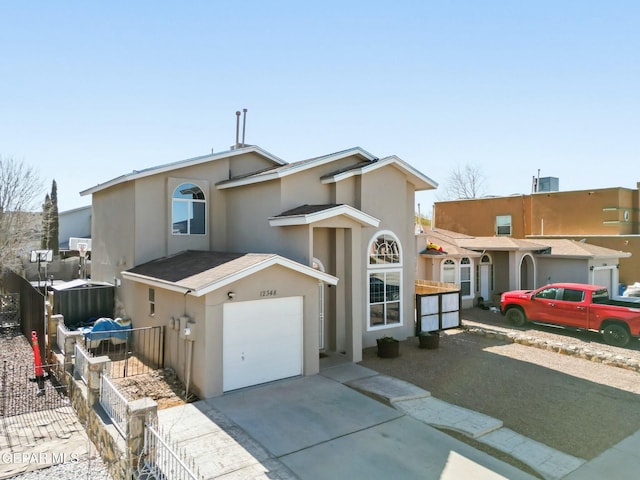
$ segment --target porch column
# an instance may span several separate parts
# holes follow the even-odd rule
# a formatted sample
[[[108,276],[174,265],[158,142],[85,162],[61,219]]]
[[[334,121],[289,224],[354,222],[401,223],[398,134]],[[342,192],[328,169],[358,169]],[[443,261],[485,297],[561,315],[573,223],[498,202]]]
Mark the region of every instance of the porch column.
[[[363,282],[361,246],[361,228],[345,229],[345,266],[349,264],[349,268],[344,269],[348,272],[345,283],[348,287],[347,291],[346,312],[347,316],[346,321],[346,350],[348,359],[353,363],[362,361],[362,343],[363,307],[364,301],[362,288]]]

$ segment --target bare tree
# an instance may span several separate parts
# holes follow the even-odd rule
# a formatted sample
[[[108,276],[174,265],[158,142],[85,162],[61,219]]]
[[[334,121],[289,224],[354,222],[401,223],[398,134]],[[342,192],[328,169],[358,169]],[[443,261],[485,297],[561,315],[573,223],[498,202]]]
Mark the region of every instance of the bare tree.
[[[484,185],[486,179],[480,167],[476,165],[467,164],[462,167],[458,166],[452,171],[447,180],[444,187],[444,193],[446,200],[465,199],[477,198],[485,194]]]
[[[42,182],[37,171],[23,162],[17,160],[12,157],[4,158],[0,155],[0,271],[7,269],[16,269],[21,263],[19,257],[28,253],[31,248],[38,245],[40,214],[34,212],[35,201],[41,194]]]

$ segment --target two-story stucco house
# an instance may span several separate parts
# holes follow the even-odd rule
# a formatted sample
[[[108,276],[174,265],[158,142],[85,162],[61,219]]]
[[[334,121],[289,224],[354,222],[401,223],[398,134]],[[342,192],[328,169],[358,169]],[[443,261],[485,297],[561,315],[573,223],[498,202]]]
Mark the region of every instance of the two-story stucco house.
[[[401,339],[414,334],[414,287],[416,260],[414,232],[414,192],[436,188],[436,183],[396,156],[379,158],[358,147],[290,164],[256,146],[239,146],[227,151],[132,172],[80,192],[92,196],[92,279],[116,284],[117,316],[130,316],[135,327],[165,325],[165,365],[173,368],[195,394],[207,398],[230,390],[287,377],[318,373],[320,351],[342,352],[352,362],[360,361],[363,347],[374,345],[377,338],[389,334]]]

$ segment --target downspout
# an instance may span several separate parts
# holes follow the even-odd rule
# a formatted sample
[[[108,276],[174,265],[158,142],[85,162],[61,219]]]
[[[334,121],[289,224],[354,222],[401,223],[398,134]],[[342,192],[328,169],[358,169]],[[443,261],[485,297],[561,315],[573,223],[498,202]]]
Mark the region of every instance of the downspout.
[[[193,341],[194,341],[189,335],[186,339],[187,344],[186,361],[186,370],[187,368],[185,383],[185,401],[188,401],[191,372]]]
[[[192,357],[193,343],[193,339],[189,324],[191,320],[187,313],[187,295],[194,290],[187,289],[184,294],[184,304],[183,315],[180,319],[180,329],[178,332],[178,345],[180,339],[181,333],[186,343],[185,362],[185,402],[188,398],[191,373]],[[184,330],[182,323],[184,320]]]

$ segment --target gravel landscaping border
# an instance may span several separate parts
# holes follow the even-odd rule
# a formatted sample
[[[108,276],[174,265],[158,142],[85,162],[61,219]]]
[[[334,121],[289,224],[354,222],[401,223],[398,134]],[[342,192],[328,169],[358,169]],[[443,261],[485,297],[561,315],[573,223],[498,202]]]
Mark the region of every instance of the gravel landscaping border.
[[[566,355],[570,355],[603,364],[640,372],[640,341],[634,339],[628,347],[617,347],[605,344],[597,332],[578,332],[529,323],[522,327],[509,326],[501,314],[476,308],[461,311],[462,318],[461,328],[470,333],[551,351]]]

